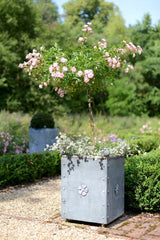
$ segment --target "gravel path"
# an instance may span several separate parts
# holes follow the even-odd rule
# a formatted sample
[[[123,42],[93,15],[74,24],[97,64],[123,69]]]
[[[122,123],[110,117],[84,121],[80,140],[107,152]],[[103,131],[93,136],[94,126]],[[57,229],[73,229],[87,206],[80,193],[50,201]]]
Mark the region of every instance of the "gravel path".
[[[81,240],[85,239],[92,240],[102,240],[106,239],[111,240],[124,240],[135,239],[128,236],[127,237],[126,230],[122,229],[132,222],[132,229],[136,227],[133,223],[138,220],[134,218],[137,216],[129,215],[125,215],[114,223],[106,227],[92,224],[90,225],[73,222],[69,222],[61,218],[60,201],[61,203],[60,195],[61,181],[60,177],[56,177],[39,181],[33,184],[16,187],[11,187],[6,189],[0,190],[0,239],[3,240],[50,240],[54,239],[55,240]],[[155,220],[151,222],[157,227],[158,226],[160,219],[159,213],[151,216]],[[143,224],[149,216],[144,216]],[[154,232],[153,224],[150,224]]]

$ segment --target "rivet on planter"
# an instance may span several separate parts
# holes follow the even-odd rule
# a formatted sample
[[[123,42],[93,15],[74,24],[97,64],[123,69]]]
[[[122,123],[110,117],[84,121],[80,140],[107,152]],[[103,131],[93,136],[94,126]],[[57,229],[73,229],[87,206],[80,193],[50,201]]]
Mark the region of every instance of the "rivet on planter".
[[[110,152],[107,150],[104,151],[104,156],[107,157],[110,155]]]

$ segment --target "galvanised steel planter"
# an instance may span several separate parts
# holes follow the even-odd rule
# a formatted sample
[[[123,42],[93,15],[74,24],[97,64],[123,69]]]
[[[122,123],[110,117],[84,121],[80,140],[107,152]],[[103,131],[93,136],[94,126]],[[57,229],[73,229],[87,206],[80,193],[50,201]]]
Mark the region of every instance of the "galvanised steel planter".
[[[63,218],[70,220],[74,220],[81,221],[104,224],[107,224],[124,214],[124,157],[106,157],[102,159],[96,160],[90,158],[80,159],[74,155],[71,159],[66,156],[62,156],[61,165],[61,176],[62,180],[61,187],[61,213]]]
[[[46,147],[46,144],[51,145],[54,143],[56,143],[56,137],[58,136],[59,132],[59,128],[43,128],[39,129],[31,128],[30,126],[29,131],[29,151],[30,153],[39,152],[43,152]]]

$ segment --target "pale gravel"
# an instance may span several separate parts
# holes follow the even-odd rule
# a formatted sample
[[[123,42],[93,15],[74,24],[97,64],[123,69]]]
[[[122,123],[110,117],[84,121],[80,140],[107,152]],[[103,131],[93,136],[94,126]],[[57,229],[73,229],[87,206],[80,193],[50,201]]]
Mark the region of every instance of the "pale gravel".
[[[61,186],[61,181],[60,177],[55,177],[57,178],[52,178],[43,180],[33,184],[17,187],[11,187],[7,189],[0,190],[0,240],[64,240],[86,240],[84,239],[93,240],[102,240],[106,239],[111,240],[123,240],[123,238],[118,238],[108,237],[102,234],[98,234],[98,229],[101,227],[80,224],[68,222],[61,218],[61,196],[60,192]]]

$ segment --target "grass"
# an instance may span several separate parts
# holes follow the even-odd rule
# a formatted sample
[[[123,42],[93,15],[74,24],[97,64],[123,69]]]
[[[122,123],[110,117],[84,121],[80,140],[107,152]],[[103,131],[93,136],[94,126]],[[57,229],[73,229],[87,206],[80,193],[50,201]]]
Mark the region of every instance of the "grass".
[[[159,121],[160,121],[158,118],[140,117],[109,117],[101,115],[97,115],[94,117],[95,131],[95,136],[98,137],[102,137],[107,135],[114,134],[118,135],[118,137],[123,139],[127,139],[127,140],[133,137],[138,138],[136,137],[141,137],[145,135],[159,134],[158,128],[160,127]],[[56,119],[56,121],[60,127],[60,131],[65,132],[69,134],[74,134],[79,135],[79,134],[91,136],[90,124],[88,115],[83,114],[81,115],[72,115],[66,116]],[[140,130],[144,124],[145,126],[147,122],[151,122],[147,125],[151,128],[151,132],[150,133],[149,129],[144,129],[146,133],[142,133]]]
[[[20,112],[14,113],[10,113],[7,111],[1,111],[0,114],[0,132],[10,133],[10,135],[15,135],[13,136],[21,137],[25,135],[27,136],[28,134],[28,128],[30,124],[30,119],[31,119],[29,115],[28,114],[24,114]]]

